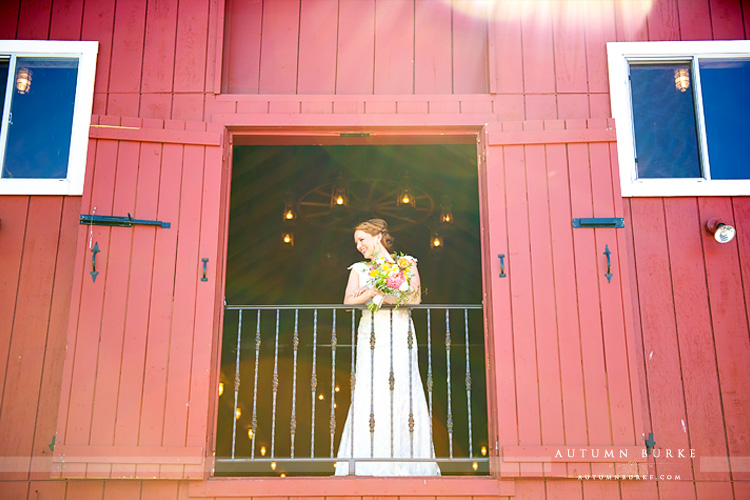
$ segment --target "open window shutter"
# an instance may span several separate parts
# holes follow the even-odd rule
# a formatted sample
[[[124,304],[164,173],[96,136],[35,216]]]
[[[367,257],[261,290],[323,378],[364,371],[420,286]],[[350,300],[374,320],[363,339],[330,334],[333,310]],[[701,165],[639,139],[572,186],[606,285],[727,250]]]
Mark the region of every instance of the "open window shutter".
[[[204,477],[210,406],[217,286],[216,266],[219,237],[219,212],[222,163],[220,130],[207,130],[205,123],[138,120],[106,121],[103,117],[92,125],[82,215],[131,217],[140,221],[159,221],[171,224],[169,228],[138,224],[128,227],[80,224],[78,247],[56,438],[53,475],[60,477],[134,477],[183,478]]]
[[[636,366],[633,321],[630,311],[625,231],[619,228],[573,228],[573,218],[622,218],[623,207],[618,182],[613,124],[606,120],[491,124],[485,127],[484,143],[487,212],[489,216],[488,246],[493,257],[489,290],[492,309],[495,397],[500,475],[564,477],[592,474],[637,474],[643,448],[641,401]]]

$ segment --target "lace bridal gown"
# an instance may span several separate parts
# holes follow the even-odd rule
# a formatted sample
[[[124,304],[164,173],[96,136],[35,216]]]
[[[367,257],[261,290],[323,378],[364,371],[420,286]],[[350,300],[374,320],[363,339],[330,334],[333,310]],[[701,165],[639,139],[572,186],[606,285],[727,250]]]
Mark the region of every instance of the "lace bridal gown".
[[[374,314],[375,321],[372,329],[372,312],[364,310],[358,327],[355,376],[350,405],[336,458],[377,458],[385,461],[358,461],[355,465],[354,475],[381,476],[440,476],[440,469],[435,461],[401,462],[392,459],[402,458],[429,459],[435,457],[431,436],[431,421],[417,364],[417,340],[408,310],[404,308],[393,309],[384,307]],[[367,267],[363,262],[352,266],[359,274],[360,284],[367,281]],[[349,475],[349,462],[336,462],[336,475]]]

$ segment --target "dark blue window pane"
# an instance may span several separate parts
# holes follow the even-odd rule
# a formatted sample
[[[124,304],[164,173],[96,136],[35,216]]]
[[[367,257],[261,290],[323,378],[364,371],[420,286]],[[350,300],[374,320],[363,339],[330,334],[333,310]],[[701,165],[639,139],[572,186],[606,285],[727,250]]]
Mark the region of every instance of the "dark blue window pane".
[[[78,67],[78,60],[74,58],[17,58],[15,79],[18,79],[19,71],[30,70],[31,82],[28,88],[19,90],[19,85],[14,81],[9,128],[2,174],[3,178],[65,178],[67,174]]]
[[[750,94],[742,88],[750,79],[750,60],[706,60],[700,59],[700,72],[711,179],[750,179],[750,126],[747,120],[747,113],[750,108]]]
[[[5,100],[6,85],[9,68],[9,60],[0,60],[0,98],[3,98],[0,101],[0,115],[2,112]]]
[[[631,64],[630,69],[636,156],[638,178],[700,178],[701,174],[693,97],[689,87],[683,91],[677,88],[675,80],[675,70],[691,68],[688,63],[665,63],[663,64]]]

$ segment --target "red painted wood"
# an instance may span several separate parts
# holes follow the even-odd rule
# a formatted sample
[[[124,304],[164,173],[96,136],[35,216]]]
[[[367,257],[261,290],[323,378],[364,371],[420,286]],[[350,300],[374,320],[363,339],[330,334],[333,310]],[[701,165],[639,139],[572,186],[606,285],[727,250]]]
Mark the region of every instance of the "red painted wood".
[[[176,47],[177,15],[177,2],[149,2],[147,6],[141,84],[141,93],[159,92],[163,93],[172,92],[174,84],[174,66]],[[151,116],[169,117],[169,113]],[[171,104],[171,96],[167,96],[169,100]]]
[[[159,229],[151,227],[136,227],[132,232],[132,243],[127,296],[127,319],[124,325],[122,353],[122,367],[119,374],[120,386],[117,401],[117,411],[114,435],[114,444],[118,446],[135,446],[139,444],[137,429],[141,428],[140,415],[141,417],[144,364],[146,355],[146,341],[149,333],[148,322],[153,267],[152,267],[155,235]],[[158,197],[161,150],[161,145],[133,143],[140,148],[137,175],[137,197],[132,207],[134,218],[149,220],[158,220],[156,211]],[[131,477],[135,472],[135,466],[119,466],[113,466],[113,476],[118,477]]]
[[[78,0],[53,1],[51,16],[49,38],[51,40],[80,40],[83,11],[83,2]]]
[[[550,199],[550,189],[547,183],[548,175],[546,150],[543,145],[524,147],[525,158],[528,204],[528,215],[531,263],[532,267],[531,291],[533,298],[533,316],[536,335],[536,354],[538,366],[539,390],[539,409],[541,421],[541,444],[555,445],[564,442],[562,390],[560,381],[559,334],[556,316],[553,312],[555,308],[555,288],[552,257],[550,212],[557,208],[535,200]],[[565,470],[565,466],[555,464],[551,472]],[[542,123],[526,124],[527,127],[542,128]]]
[[[711,0],[710,4],[712,32],[714,40],[740,40],[746,38],[746,32],[743,28],[743,19],[742,10],[747,7],[742,1],[724,0]]]
[[[586,41],[587,32],[585,28],[587,17],[584,16],[589,6],[578,9],[570,5],[563,5],[556,9],[552,9],[552,24],[551,28],[553,36],[552,42],[554,49],[554,68],[555,88],[558,93],[564,93],[571,92],[584,93],[588,91],[587,56],[587,51],[581,48],[588,48]]]
[[[703,233],[703,249],[706,266],[706,273],[718,366],[719,382],[721,391],[729,454],[732,458],[742,456],[747,453],[747,443],[742,437],[750,433],[750,424],[744,412],[745,402],[750,400],[750,386],[746,383],[750,378],[750,365],[746,361],[750,355],[750,341],[747,314],[747,299],[743,297],[740,266],[737,244],[735,240],[726,244],[719,244],[708,235]],[[730,198],[699,198],[698,202],[700,219],[703,223],[713,217],[717,217],[734,222]],[[733,471],[732,477],[735,481],[750,479],[750,471]]]
[[[103,308],[100,320],[100,331],[98,355],[95,359],[96,367],[94,398],[89,443],[93,445],[114,445],[115,418],[117,411],[118,394],[120,387],[120,378],[124,330],[128,314],[127,307],[127,285],[130,279],[130,271],[132,231],[115,228],[109,232],[109,240],[99,241],[99,248],[108,247],[108,257],[106,261],[106,273],[102,273],[96,278],[105,291]],[[109,167],[115,169],[114,198],[111,211],[100,213],[104,215],[125,215],[133,211],[137,189],[137,167],[139,156],[138,143],[122,142],[118,144],[116,164]],[[109,476],[110,465],[90,465],[87,473],[92,477]],[[96,168],[108,168],[99,163]]]
[[[549,94],[525,94],[525,120],[541,120],[548,119],[551,117],[556,118],[560,117],[557,111],[557,102],[556,95],[551,93]]]
[[[610,443],[611,435],[610,421],[611,417],[607,397],[606,373],[604,363],[603,343],[601,323],[600,302],[598,291],[598,261],[601,256],[595,244],[593,231],[573,231],[573,251],[575,259],[576,283],[578,298],[578,310],[581,332],[581,349],[589,443],[593,445]],[[589,217],[593,214],[590,163],[587,144],[570,144],[568,148],[568,158],[571,195],[571,212],[574,217]],[[591,472],[595,474],[611,472],[605,465],[593,465]],[[582,126],[581,122],[570,122],[569,127]]]
[[[332,2],[325,0],[302,0],[301,5],[300,20],[299,51],[297,83],[297,94],[335,94],[336,76],[336,61],[338,22],[338,2]]]
[[[261,0],[250,1],[228,0],[225,7],[225,16],[222,90],[231,93],[258,93],[262,13],[263,5]]]
[[[215,351],[211,346],[215,345],[218,334],[218,318],[223,312],[217,305],[216,297],[221,295],[223,291],[222,281],[218,275],[218,248],[220,237],[220,202],[224,185],[222,181],[222,153],[219,147],[208,147],[204,149],[205,166],[204,171],[200,242],[199,246],[198,275],[202,274],[202,259],[207,257],[206,276],[207,281],[198,281],[197,301],[200,305],[195,312],[195,334],[191,372],[190,402],[186,442],[187,446],[205,446],[208,436],[213,429],[209,429],[209,408],[213,407],[207,395],[215,393],[212,384],[217,378],[211,369]],[[186,477],[203,478],[206,473],[202,465],[189,471]]]
[[[518,409],[518,444],[523,445],[541,444],[541,430],[539,401],[538,370],[536,354],[536,333],[534,328],[533,311],[532,268],[529,237],[529,223],[527,199],[528,193],[528,186],[525,174],[524,148],[520,146],[509,146],[504,148],[506,183],[511,188],[506,191],[508,242],[507,262],[511,296],[511,310],[515,367],[515,379]],[[538,474],[538,468],[528,464],[521,464],[521,474]]]
[[[583,27],[585,34],[585,52],[585,60],[588,82],[588,92],[592,93],[597,92],[605,94],[606,102],[610,101],[608,95],[609,89],[608,67],[606,49],[606,42],[616,40],[615,14],[614,2],[586,2],[585,8],[586,16],[586,21]],[[606,113],[600,117],[609,117],[612,113]],[[593,99],[594,95],[589,95]]]
[[[114,28],[112,48],[112,63],[110,71],[110,80],[108,90],[114,93],[120,92],[125,93],[136,93],[140,92],[142,64],[143,57],[146,5],[146,0],[133,0],[117,3],[114,21]],[[111,114],[117,114],[133,117],[134,113],[120,113],[107,110]],[[110,98],[110,106],[112,106],[112,98]],[[139,109],[136,104],[135,110]]]
[[[699,218],[697,200],[689,198],[677,198],[664,201],[665,219],[669,241],[669,257],[672,279],[675,284],[673,288],[676,324],[678,333],[682,381],[687,415],[686,424],[690,440],[690,447],[696,450],[697,456],[726,456],[726,430],[723,425],[718,425],[716,416],[722,413],[715,352],[705,268],[699,264],[703,259],[703,232]],[[702,472],[699,457],[693,461],[693,469],[696,480],[711,479],[729,480],[728,474]]]
[[[553,47],[552,24],[550,13],[544,4],[533,2],[524,2],[521,7],[523,14],[521,21],[523,40],[534,40],[532,44],[524,43],[522,53],[523,61],[524,93],[555,93],[555,79],[549,70],[554,67],[554,52]],[[546,114],[545,116],[528,116],[527,119],[548,119],[557,115]]]
[[[23,5],[23,9],[20,9],[18,17],[18,25],[16,34],[18,39],[35,39],[44,40],[48,39],[52,4],[52,0],[42,0]]]
[[[6,383],[2,395],[2,410],[0,414],[0,440],[5,455],[22,459],[31,455],[39,388],[43,370],[45,340],[49,317],[36,313],[40,309],[48,309],[52,299],[52,281],[48,278],[53,275],[58,239],[62,197],[32,197],[29,202],[25,234],[23,240],[23,253],[17,287],[17,299],[14,307],[9,309],[13,321],[8,355],[4,373]],[[26,477],[26,472],[2,474],[8,479],[21,479]],[[37,335],[29,335],[28,332],[45,332]]]
[[[523,93],[524,88],[523,73],[518,70],[523,64],[522,38],[520,16],[507,15],[503,9],[510,8],[512,12],[516,12],[520,9],[520,5],[502,6],[496,3],[492,17],[494,21],[489,30],[490,40],[496,54],[489,54],[489,64],[495,69],[489,72],[495,75],[496,81],[492,84],[498,93]]]
[[[587,119],[591,117],[591,112],[589,108],[589,95],[584,93],[580,93],[578,94],[557,94],[557,100],[558,116],[562,119]]]
[[[483,251],[487,259],[489,271],[485,275],[485,293],[490,296],[492,307],[486,314],[491,321],[493,334],[487,348],[490,358],[496,360],[493,365],[495,377],[488,386],[488,407],[494,410],[496,417],[495,431],[499,443],[518,443],[514,372],[513,338],[511,321],[510,282],[507,278],[500,278],[500,262],[497,254],[503,253],[508,259],[508,244],[507,235],[505,161],[502,148],[489,146],[487,139],[491,128],[499,128],[498,124],[487,125],[480,141],[480,157],[485,159],[480,165],[480,175],[484,173],[484,178],[480,178],[480,191],[487,214],[498,214],[498,217],[487,218],[487,244]],[[502,476],[518,476],[519,468],[516,463],[506,465],[502,462],[491,467]],[[491,456],[497,456],[498,450],[492,449]]]
[[[465,94],[484,93],[488,92],[488,35],[487,20],[482,16],[471,16],[454,11],[452,19],[453,75],[453,94]]]
[[[60,222],[60,233],[58,241],[49,318],[49,324],[46,336],[43,368],[36,411],[36,420],[30,469],[30,479],[49,480],[49,458],[52,453],[49,446],[55,433],[58,413],[58,406],[61,388],[61,376],[66,347],[66,330],[69,318],[71,293],[70,286],[73,276],[73,267],[71,263],[75,261],[76,246],[78,234],[78,222],[81,201],[79,197],[64,197],[62,204],[62,210]]]
[[[572,215],[570,211],[570,194],[568,167],[565,145],[546,145],[550,205],[556,208],[550,212],[551,247],[553,251],[553,264],[557,325],[559,340],[560,379],[564,400],[563,411],[565,437],[561,443],[576,444],[587,442],[584,384],[581,366],[581,345],[577,298],[575,283],[575,261],[573,251],[573,234],[570,222]],[[569,474],[590,473],[590,466],[574,464],[568,467]]]
[[[175,282],[172,273],[175,267],[178,234],[176,230],[179,216],[180,198],[175,192],[175,187],[182,184],[183,147],[175,144],[163,145],[160,169],[158,205],[156,214],[157,220],[169,221],[175,230],[163,231],[156,231],[154,251],[154,273],[151,288],[151,296],[143,384],[143,388],[138,445],[143,446],[161,446],[164,426],[164,411],[167,377],[166,369],[169,361],[169,338],[167,334],[159,335],[155,332],[170,332],[173,312],[172,303]],[[156,477],[160,471],[158,466],[138,464],[137,473],[139,477]]]
[[[176,500],[178,497],[179,483],[175,482],[142,481],[142,486],[141,495],[139,500]]]
[[[653,4],[648,17],[648,32],[650,41],[672,41],[680,39],[678,11],[677,0],[659,0]]]
[[[375,0],[361,0],[354,2],[339,2],[339,24],[337,58],[336,94],[373,94],[373,64],[375,53]]]
[[[452,66],[451,10],[446,3],[438,3],[431,0],[415,0],[414,7],[414,29],[415,33],[414,66],[414,94],[453,94],[452,77],[453,73]]]
[[[167,367],[166,398],[164,413],[165,426],[163,432],[163,445],[173,447],[185,445],[190,397],[192,351],[194,343],[194,320],[196,308],[197,269],[199,261],[198,248],[194,242],[199,241],[200,231],[201,205],[195,201],[201,199],[204,163],[203,156],[203,148],[199,146],[185,146],[183,160],[183,173],[181,190],[173,194],[180,197],[180,206],[179,217],[174,226],[178,233],[176,265],[174,271],[175,286],[168,363]],[[182,477],[182,466],[161,466],[160,478]]]
[[[633,405],[631,399],[631,386],[632,382],[628,358],[630,354],[628,347],[626,325],[623,315],[623,287],[627,287],[620,264],[621,258],[618,241],[622,232],[617,229],[602,229],[594,230],[600,265],[599,291],[601,299],[602,321],[611,413],[613,444],[634,444],[640,442],[640,436],[635,436]],[[591,168],[593,207],[594,217],[613,217],[617,215],[622,203],[620,192],[613,192],[613,176],[617,174],[609,165],[611,158],[608,143],[590,144],[590,156],[591,164],[600,168]],[[611,271],[612,276],[610,281],[606,281],[606,256],[602,254],[607,247],[610,251]],[[606,127],[605,122],[591,121],[590,126]]]
[[[711,40],[712,38],[710,7],[709,8],[710,0],[677,0],[677,4],[679,19],[681,40]]]
[[[375,29],[374,94],[412,94],[414,90],[414,0],[387,0],[375,2]]]
[[[20,7],[20,2],[4,2],[0,8],[0,37],[4,39],[12,39],[16,38],[18,15]]]
[[[204,119],[204,104],[205,96],[201,93],[188,93],[184,94],[174,94],[173,99],[173,109],[172,118],[174,119],[192,121],[200,121]]]
[[[664,448],[688,448],[687,433],[683,431],[682,424],[686,417],[684,400],[682,394],[679,352],[672,293],[673,283],[670,275],[663,200],[644,199],[631,202],[639,293],[639,308],[641,315],[652,428],[647,430],[659,438],[657,446]],[[677,473],[690,477],[691,469],[689,461],[657,460],[656,473]]]
[[[83,20],[81,30],[81,40],[99,40],[94,90],[95,94],[102,94],[108,91],[110,76],[110,66],[112,59],[112,46],[114,26],[114,3],[108,2],[86,2],[84,6]]]
[[[634,6],[620,2],[615,5],[615,17],[617,37],[617,41],[648,41],[647,5],[645,4]]]
[[[298,65],[298,46],[299,14],[300,0],[290,0],[282,2],[264,2],[263,9],[262,41],[261,45],[259,93],[264,94],[296,94],[297,71]]]
[[[209,3],[204,0],[180,0],[177,15],[177,41],[174,62],[174,92],[204,92],[207,87],[206,71],[207,65],[207,38],[209,22]]]

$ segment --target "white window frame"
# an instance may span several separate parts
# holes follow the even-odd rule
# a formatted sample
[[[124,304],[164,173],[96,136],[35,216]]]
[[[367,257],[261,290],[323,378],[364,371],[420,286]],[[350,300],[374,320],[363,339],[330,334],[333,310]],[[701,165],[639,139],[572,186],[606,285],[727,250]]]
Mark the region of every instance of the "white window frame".
[[[723,58],[734,57],[750,57],[750,41],[744,40],[730,41],[623,42],[608,42],[607,46],[612,113],[615,120],[622,197],[714,196],[723,196],[750,195],[750,180],[685,179],[676,178],[664,179],[640,179],[636,178],[635,143],[629,75],[629,63],[654,61],[679,62],[690,60],[695,56]],[[709,161],[702,115],[702,103],[696,98],[696,125],[699,138],[700,160],[703,170]],[[700,76],[693,72],[693,81]]]
[[[89,133],[93,102],[93,95],[98,42],[92,41],[4,40],[0,40],[0,57],[10,58],[9,73],[6,89],[6,104],[3,110],[2,123],[8,123],[10,108],[10,99],[15,81],[15,62],[17,57],[75,57],[79,60],[67,177],[63,179],[18,179],[0,178],[0,195],[82,195],[84,182]],[[5,143],[7,132],[6,126],[0,139],[0,161],[4,160]]]

